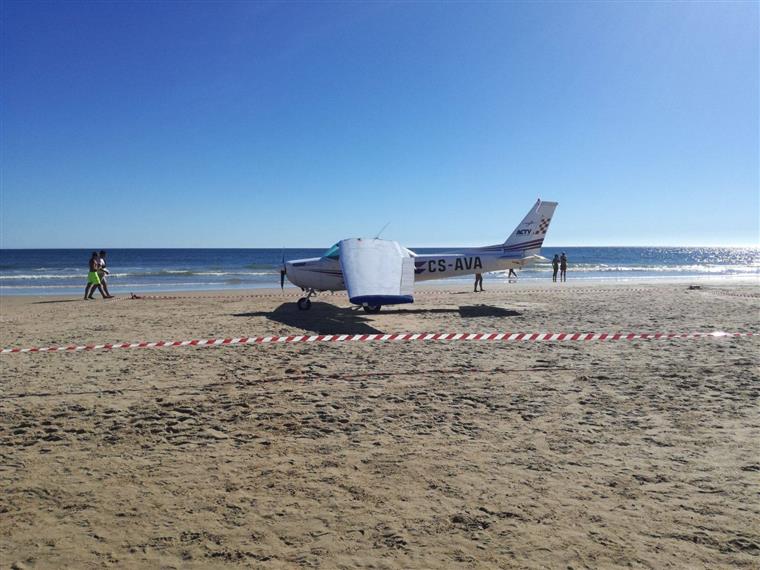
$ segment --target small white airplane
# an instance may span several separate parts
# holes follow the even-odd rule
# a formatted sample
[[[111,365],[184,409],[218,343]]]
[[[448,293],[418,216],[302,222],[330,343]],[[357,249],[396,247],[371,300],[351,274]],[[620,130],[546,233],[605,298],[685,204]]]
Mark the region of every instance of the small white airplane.
[[[378,313],[383,305],[413,303],[413,282],[525,267],[533,262],[546,260],[539,254],[554,212],[558,203],[538,201],[503,244],[474,248],[458,248],[446,253],[434,254],[417,254],[394,241],[371,238],[357,238],[345,239],[335,244],[320,257],[283,262],[281,273],[281,288],[286,277],[292,283],[308,293],[298,301],[298,309],[307,310],[312,306],[310,298],[320,291],[334,291],[347,290],[350,302],[361,307],[368,313]]]

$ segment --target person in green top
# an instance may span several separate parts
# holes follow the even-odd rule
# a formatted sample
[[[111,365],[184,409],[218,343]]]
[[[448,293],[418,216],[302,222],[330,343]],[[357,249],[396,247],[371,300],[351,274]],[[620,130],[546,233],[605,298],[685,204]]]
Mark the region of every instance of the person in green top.
[[[84,295],[84,300],[89,300],[93,299],[93,295],[96,290],[100,291],[101,295],[105,298],[106,296],[102,288],[98,271],[100,267],[98,252],[93,252],[89,262],[89,270],[87,282]]]

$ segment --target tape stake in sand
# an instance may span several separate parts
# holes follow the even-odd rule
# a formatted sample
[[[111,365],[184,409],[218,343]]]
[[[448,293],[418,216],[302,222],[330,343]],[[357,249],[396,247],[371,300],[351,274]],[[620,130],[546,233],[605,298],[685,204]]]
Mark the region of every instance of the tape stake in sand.
[[[114,343],[24,348],[8,348],[0,350],[0,354],[34,353],[51,352],[73,352],[141,348],[162,348],[191,346],[199,347],[272,344],[398,341],[489,341],[515,342],[610,341],[658,340],[688,340],[704,338],[725,338],[758,337],[757,333],[728,332],[716,331],[710,332],[676,333],[439,333],[408,333],[382,334],[262,336],[196,340]]]

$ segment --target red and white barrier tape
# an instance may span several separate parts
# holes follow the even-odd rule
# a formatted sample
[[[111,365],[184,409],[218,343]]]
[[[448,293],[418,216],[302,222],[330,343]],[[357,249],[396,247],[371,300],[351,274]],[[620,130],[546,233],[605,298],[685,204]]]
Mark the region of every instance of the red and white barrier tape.
[[[194,295],[155,295],[151,294],[139,295],[134,293],[130,293],[129,300],[199,300],[208,299],[231,300],[249,298],[287,298],[303,296],[303,293],[287,292],[282,293],[260,294],[252,294],[206,295],[202,294]],[[329,293],[325,292],[320,295],[326,295]]]
[[[97,344],[25,348],[9,348],[0,350],[0,354],[52,352],[65,352],[141,348],[156,348],[194,346],[199,347],[296,343],[402,341],[514,341],[534,342],[555,341],[622,341],[645,340],[673,340],[707,338],[746,337],[760,336],[756,333],[730,333],[717,331],[708,333],[523,333],[426,333],[312,335],[265,336],[196,340]]]
[[[231,300],[247,298],[280,298],[302,297],[305,293],[291,289],[278,293],[225,294],[167,295],[130,293],[129,300],[199,300],[208,299]],[[651,293],[655,289],[637,288],[617,288],[609,289],[573,287],[569,288],[547,288],[531,289],[501,287],[485,292],[497,294],[509,293],[513,294],[532,293]],[[415,292],[416,297],[439,297],[464,294],[472,291],[438,290],[427,291],[423,289]],[[345,295],[344,291],[325,291],[319,293],[318,297],[338,295]]]
[[[302,297],[306,294],[298,291],[290,290],[279,293],[228,294],[216,295],[211,294],[207,295],[202,294],[194,295],[162,295],[148,294],[140,295],[133,293],[126,299],[133,300],[202,300],[207,299],[228,300],[232,300],[248,298],[275,298],[279,299],[286,298],[295,298]],[[417,291],[416,296],[443,296],[455,294],[447,291],[442,291],[421,292]],[[319,297],[339,295],[345,295],[344,291],[325,291],[319,293]]]
[[[612,288],[582,287],[567,287],[526,289],[519,287],[505,287],[499,284],[498,288],[489,290],[485,293],[501,294],[505,293],[516,294],[542,294],[546,293],[581,294],[611,293],[618,294],[642,293],[651,294],[658,292],[655,288],[638,288],[624,287]],[[195,295],[164,295],[148,294],[140,295],[131,293],[128,299],[135,300],[201,300],[206,299],[233,300],[247,298],[287,298],[303,296],[303,292],[291,289],[278,293],[267,293],[208,295],[201,294]],[[451,290],[437,291],[427,291],[423,289],[415,292],[416,297],[439,297],[463,294],[468,292]],[[718,295],[753,298],[760,298],[760,294],[742,293],[704,289],[701,291]],[[342,292],[320,292],[319,297],[345,294]]]
[[[706,293],[718,296],[726,296],[743,298],[760,299],[760,294],[741,292],[735,291],[704,289],[702,291]]]

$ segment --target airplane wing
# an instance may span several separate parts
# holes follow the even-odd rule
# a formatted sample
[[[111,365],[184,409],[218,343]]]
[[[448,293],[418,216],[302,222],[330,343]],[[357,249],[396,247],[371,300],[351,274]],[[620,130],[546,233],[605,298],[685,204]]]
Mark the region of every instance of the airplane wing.
[[[343,240],[339,243],[340,251],[340,264],[350,301],[355,304],[368,306],[413,303],[414,265],[410,254],[396,242],[387,240],[354,238]]]

